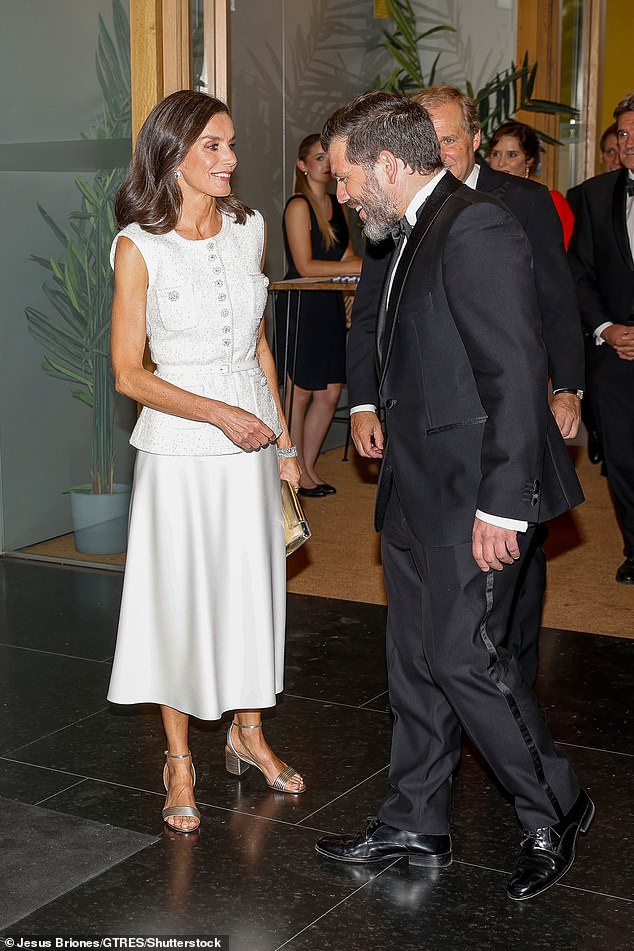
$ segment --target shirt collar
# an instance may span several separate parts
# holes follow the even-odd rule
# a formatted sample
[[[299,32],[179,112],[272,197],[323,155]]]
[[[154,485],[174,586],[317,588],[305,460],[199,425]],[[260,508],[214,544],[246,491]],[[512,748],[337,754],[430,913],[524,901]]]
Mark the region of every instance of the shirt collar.
[[[480,170],[480,166],[475,162],[474,167],[470,173],[467,177],[464,182],[465,185],[473,189],[476,189],[479,174]]]
[[[447,171],[443,169],[442,171],[423,186],[413,197],[405,212],[404,216],[413,227],[416,223],[417,217],[417,213],[421,207],[437,186]]]

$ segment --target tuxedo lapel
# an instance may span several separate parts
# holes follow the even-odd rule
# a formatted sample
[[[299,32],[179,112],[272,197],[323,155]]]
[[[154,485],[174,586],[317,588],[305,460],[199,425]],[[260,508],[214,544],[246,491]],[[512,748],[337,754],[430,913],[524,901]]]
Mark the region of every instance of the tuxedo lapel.
[[[511,183],[512,185],[511,176],[505,173],[498,173],[492,170],[486,164],[476,163],[480,166],[475,188],[476,190],[490,194],[504,202],[506,194]]]
[[[612,217],[616,242],[624,260],[630,269],[634,269],[634,261],[632,255],[626,221],[626,206],[625,187],[628,174],[628,170],[624,168],[620,172],[615,173],[616,179],[613,195],[612,212]]]
[[[379,359],[382,376],[388,361],[396,315],[403,286],[413,259],[417,250],[435,219],[447,201],[456,190],[463,184],[448,172],[439,183],[420,209],[416,223],[396,267],[387,305],[384,309],[385,316],[384,324],[377,328],[381,333],[380,340]],[[383,294],[387,296],[391,270],[388,270]]]
[[[377,316],[376,343],[376,353],[379,370],[382,362],[383,345],[386,323],[387,299],[390,282],[390,278],[395,266],[403,239],[400,240],[395,246],[391,254],[386,273],[385,279],[382,287]]]

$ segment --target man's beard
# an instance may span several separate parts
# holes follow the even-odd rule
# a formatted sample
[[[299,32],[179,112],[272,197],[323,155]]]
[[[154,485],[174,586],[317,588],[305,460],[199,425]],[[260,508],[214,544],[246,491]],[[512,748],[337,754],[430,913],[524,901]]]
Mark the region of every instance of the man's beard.
[[[394,225],[399,221],[400,216],[390,197],[384,194],[380,189],[374,174],[368,174],[363,190],[360,196],[360,204],[365,212],[367,217],[362,230],[363,235],[370,241],[374,243],[380,242],[390,235]]]

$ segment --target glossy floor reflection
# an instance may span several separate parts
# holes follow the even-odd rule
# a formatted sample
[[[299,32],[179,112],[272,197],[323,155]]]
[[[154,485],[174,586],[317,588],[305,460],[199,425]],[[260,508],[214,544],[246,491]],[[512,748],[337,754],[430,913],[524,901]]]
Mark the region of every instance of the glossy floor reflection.
[[[17,935],[94,934],[230,935],[230,951],[396,951],[484,949],[524,951],[631,948],[634,921],[632,676],[634,672],[634,640],[549,630],[543,632],[539,694],[553,731],[597,805],[596,821],[580,844],[578,861],[563,882],[532,902],[515,904],[506,899],[505,884],[519,841],[513,810],[468,742],[456,777],[453,819],[455,864],[439,873],[413,868],[401,861],[363,868],[330,863],[313,852],[319,833],[358,829],[386,792],[390,736],[383,651],[384,607],[293,595],[289,597],[286,693],[266,722],[271,745],[304,773],[310,789],[300,798],[271,792],[254,769],[238,780],[225,773],[223,756],[225,724],[192,723],[191,743],[198,773],[197,796],[202,815],[201,833],[185,838],[161,827],[163,731],[153,707],[113,708],[105,700],[121,587],[120,574],[0,559],[0,797],[5,800],[1,860],[11,885],[0,902],[0,933]]]

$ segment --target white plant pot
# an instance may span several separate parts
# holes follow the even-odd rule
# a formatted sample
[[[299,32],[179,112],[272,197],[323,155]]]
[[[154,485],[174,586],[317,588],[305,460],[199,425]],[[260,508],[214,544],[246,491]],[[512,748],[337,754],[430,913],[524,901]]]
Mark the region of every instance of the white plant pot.
[[[114,483],[114,493],[97,494],[70,491],[72,519],[75,538],[75,546],[78,552],[90,554],[114,554],[126,551],[127,540],[128,518],[131,488],[128,484]]]

